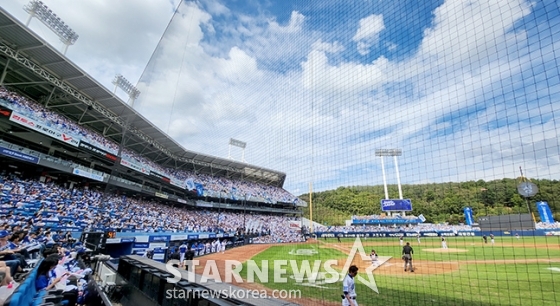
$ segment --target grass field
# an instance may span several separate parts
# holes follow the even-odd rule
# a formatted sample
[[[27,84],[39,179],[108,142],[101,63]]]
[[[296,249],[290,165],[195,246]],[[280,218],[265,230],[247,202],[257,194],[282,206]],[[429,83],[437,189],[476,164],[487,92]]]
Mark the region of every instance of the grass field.
[[[461,252],[442,253],[438,252],[441,247],[439,238],[433,238],[423,238],[419,246],[415,239],[409,240],[414,249],[414,264],[416,271],[412,273],[403,271],[400,258],[402,248],[396,238],[372,238],[361,241],[367,253],[373,248],[381,256],[392,256],[392,259],[375,270],[373,274],[380,294],[356,281],[356,288],[359,305],[542,305],[560,305],[560,237],[525,237],[518,239],[511,237],[496,237],[496,244],[483,244],[481,237],[448,237],[448,248],[457,249]],[[340,269],[344,265],[355,239],[342,239],[341,244],[335,239],[321,240],[317,242],[297,245],[273,246],[251,259],[258,263],[262,260],[295,260],[299,263],[305,261],[338,259],[341,264],[336,266]],[[340,304],[341,283],[302,282],[298,283],[295,278],[288,278],[287,283],[274,283],[274,270],[269,266],[269,282],[263,285],[273,289],[301,290],[302,296]],[[315,254],[292,255],[297,250],[313,249],[319,252]],[[294,273],[288,264],[286,276]],[[369,262],[362,262],[364,267],[369,266]],[[358,255],[355,261],[361,262]],[[362,273],[366,268],[359,268]],[[425,249],[437,249],[431,251]]]

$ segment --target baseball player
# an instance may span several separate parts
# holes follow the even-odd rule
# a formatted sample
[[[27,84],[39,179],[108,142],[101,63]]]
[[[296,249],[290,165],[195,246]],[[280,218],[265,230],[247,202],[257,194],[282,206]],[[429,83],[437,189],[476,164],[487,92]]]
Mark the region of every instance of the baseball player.
[[[376,252],[374,251],[376,250],[372,250],[370,254],[371,262],[372,260],[372,265],[377,266],[378,264],[378,256]]]
[[[399,238],[400,245],[403,246],[404,242],[404,235],[401,235]]]
[[[221,250],[222,254],[226,252],[225,251],[227,243],[226,239],[223,239],[221,243]]]
[[[447,247],[446,238],[442,236],[441,239],[442,248],[445,249],[449,248]]]
[[[341,295],[342,299],[342,306],[359,306],[356,300],[356,296],[354,278],[358,272],[358,267],[354,265],[351,265],[348,272],[343,281],[343,295]]]
[[[520,239],[520,237],[518,233],[515,234],[515,235],[517,239]]]
[[[420,232],[417,232],[417,236],[416,234],[417,238],[417,241],[419,246],[421,243],[421,236]]]
[[[493,246],[495,242],[494,238],[494,235],[492,234],[490,234],[491,243]]]
[[[183,244],[179,246],[180,264],[181,267],[184,267],[185,254],[187,250],[187,246],[183,241]]]

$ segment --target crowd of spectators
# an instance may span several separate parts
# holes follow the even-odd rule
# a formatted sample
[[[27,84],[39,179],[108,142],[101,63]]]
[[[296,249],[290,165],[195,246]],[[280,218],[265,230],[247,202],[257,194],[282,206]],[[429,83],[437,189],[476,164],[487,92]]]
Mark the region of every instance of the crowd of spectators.
[[[75,188],[69,189],[51,182],[43,182],[4,175],[0,177],[0,224],[17,225],[27,229],[37,226],[55,228],[63,228],[70,231],[87,231],[111,229],[117,231],[129,231],[153,233],[158,232],[193,233],[235,233],[241,230],[256,233],[268,233],[267,241],[280,242],[288,242],[301,241],[301,234],[295,232],[286,225],[289,219],[285,217],[252,213],[238,213],[227,211],[217,211],[186,209],[182,207],[172,207],[147,200],[117,195],[107,196],[96,190]]]
[[[177,182],[181,186],[191,190],[195,189],[196,184],[200,184],[203,188],[203,196],[225,197],[236,200],[241,199],[252,200],[270,203],[280,202],[298,204],[301,200],[280,187],[270,186],[256,183],[211,176],[178,169],[165,168],[138,154],[123,147],[121,158],[134,165],[134,169],[143,169],[148,173],[152,171],[168,178],[173,182]],[[117,144],[94,131],[89,130],[62,115],[47,109],[42,105],[20,94],[0,86],[0,104],[47,126],[104,150],[115,155],[118,155],[119,148]]]
[[[52,182],[44,182],[24,178],[4,172],[0,176],[0,301],[3,297],[1,293],[11,293],[17,288],[22,277],[28,273],[39,254],[43,254],[36,283],[37,290],[57,288],[64,290],[64,298],[72,303],[79,302],[87,294],[85,281],[80,281],[92,271],[77,265],[76,254],[83,254],[87,250],[71,236],[71,231],[118,230],[133,230],[139,234],[161,232],[188,233],[228,233],[232,235],[252,237],[254,243],[267,243],[300,242],[304,240],[300,231],[292,229],[288,224],[290,217],[248,213],[247,214],[221,211],[195,210],[169,206],[144,199],[129,198],[122,195],[103,196],[100,192],[86,188],[77,188],[69,189]]]
[[[553,223],[549,223],[537,222],[536,225],[536,229],[559,229],[560,227],[560,222],[557,221]]]

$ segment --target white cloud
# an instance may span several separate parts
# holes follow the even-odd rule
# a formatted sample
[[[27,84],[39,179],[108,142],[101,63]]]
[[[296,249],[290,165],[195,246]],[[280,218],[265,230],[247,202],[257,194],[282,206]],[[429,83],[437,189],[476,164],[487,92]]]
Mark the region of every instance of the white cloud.
[[[272,16],[262,13],[255,15],[234,14],[230,3],[204,2],[206,10],[192,2],[185,2],[144,74],[138,110],[187,149],[222,157],[227,157],[229,137],[247,141],[246,160],[257,165],[287,172],[286,187],[290,190],[307,190],[311,180],[316,191],[342,185],[381,184],[379,160],[372,155],[375,148],[400,147],[405,152],[399,160],[402,182],[407,183],[514,177],[520,164],[537,177],[559,176],[560,162],[554,155],[558,148],[556,129],[552,121],[530,124],[526,122],[490,129],[485,125],[501,118],[535,118],[539,112],[549,114],[560,113],[557,105],[551,101],[549,109],[516,110],[504,102],[488,103],[487,99],[510,79],[529,69],[543,56],[554,56],[554,46],[536,56],[526,49],[528,36],[523,32],[511,32],[513,25],[530,12],[530,6],[523,1],[470,1],[448,0],[434,11],[434,25],[426,31],[417,51],[401,62],[393,61],[382,55],[370,63],[356,62],[341,56],[348,47],[336,34],[344,34],[357,44],[360,55],[369,54],[385,27],[382,15],[372,15],[354,23],[360,27],[348,36],[348,29],[334,29],[330,32],[308,31],[303,24],[309,20],[301,12],[293,11],[286,25],[279,25]],[[114,74],[121,73],[133,81],[139,76],[175,8],[153,1],[121,1],[113,7],[109,1],[79,4],[66,0],[48,2],[81,36],[76,45],[69,49],[68,56],[104,84],[109,84]],[[462,115],[452,116],[467,107],[481,108],[463,125],[456,125]],[[386,86],[405,84],[411,93],[389,92]],[[389,50],[407,46],[393,37]],[[18,11],[26,1],[7,4],[11,11]],[[291,67],[284,72],[268,68],[279,63]],[[388,177],[390,183],[397,182],[389,162]],[[216,16],[227,18],[227,26],[218,22]]]
[[[321,51],[323,51],[329,53],[338,53],[344,51],[344,46],[340,43],[336,41],[332,43],[323,42],[321,39],[319,39],[313,43],[311,47],[312,50]]]
[[[357,42],[357,46],[358,52],[362,55],[366,55],[370,52],[370,48],[378,42],[379,37],[379,33],[385,29],[385,27],[383,19],[383,15],[371,15],[364,18],[359,21],[359,27],[356,33],[353,38],[354,41]]]
[[[304,23],[305,19],[305,16],[300,13],[294,10],[291,14],[290,20],[286,26],[282,26],[278,24],[275,20],[271,20],[270,23],[270,27],[271,31],[275,32],[286,33],[293,33],[300,32]]]

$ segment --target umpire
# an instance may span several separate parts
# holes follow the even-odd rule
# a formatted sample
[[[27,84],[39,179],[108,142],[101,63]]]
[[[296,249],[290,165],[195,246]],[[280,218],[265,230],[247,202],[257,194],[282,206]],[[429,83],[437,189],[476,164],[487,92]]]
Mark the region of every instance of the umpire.
[[[407,242],[402,251],[402,259],[405,261],[404,266],[404,270],[406,273],[407,269],[407,265],[408,265],[410,272],[414,272],[413,265],[412,267],[412,262],[413,248],[411,247],[409,242]]]

